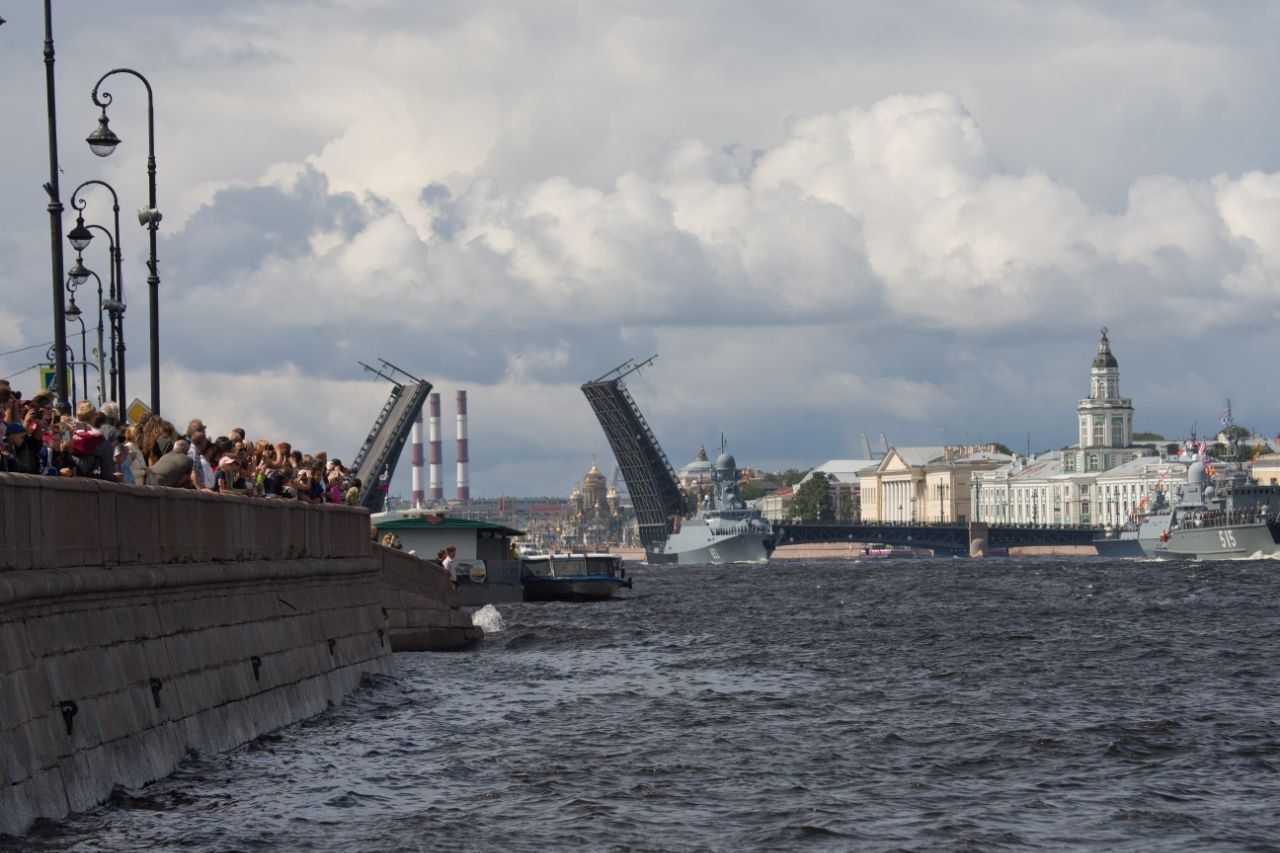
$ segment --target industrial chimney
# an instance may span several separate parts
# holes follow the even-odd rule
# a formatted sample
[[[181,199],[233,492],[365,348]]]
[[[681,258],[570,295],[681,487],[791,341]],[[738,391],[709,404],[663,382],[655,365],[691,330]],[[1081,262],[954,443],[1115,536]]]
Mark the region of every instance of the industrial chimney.
[[[469,463],[467,429],[467,413],[466,390],[458,390],[456,396],[457,418],[457,443],[456,447],[457,469],[457,500],[464,503],[470,502],[469,475]]]
[[[412,481],[411,504],[414,509],[419,508],[424,505],[423,472],[424,463],[422,437],[423,415],[422,409],[420,407],[415,416],[412,429],[411,440],[412,466],[411,471]]]
[[[441,422],[440,399],[439,393],[430,393],[429,398],[429,421],[428,425],[429,455],[429,500],[434,503],[443,500],[442,473],[442,447],[440,431]]]

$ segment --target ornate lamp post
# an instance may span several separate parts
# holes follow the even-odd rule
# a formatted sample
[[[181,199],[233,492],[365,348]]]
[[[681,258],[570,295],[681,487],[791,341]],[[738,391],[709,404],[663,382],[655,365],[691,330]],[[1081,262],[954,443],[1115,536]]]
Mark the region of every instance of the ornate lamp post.
[[[97,282],[98,290],[97,361],[94,366],[98,373],[99,381],[98,405],[101,405],[105,398],[103,354],[104,350],[102,314],[103,306],[103,285],[100,277],[94,272],[83,266],[82,258],[78,257],[68,272],[67,287],[69,302],[64,311],[65,317],[80,321],[82,329],[82,338],[81,357],[84,399],[89,399],[89,390],[87,371],[89,364],[86,344],[87,328],[82,316],[83,312],[75,302],[75,291],[91,277]]]
[[[64,310],[64,317],[69,321],[78,321],[81,327],[81,356],[79,361],[82,371],[82,380],[80,390],[84,393],[84,398],[88,398],[88,380],[87,373],[88,365],[86,345],[87,329],[82,316],[82,310],[76,305],[73,290],[69,301]],[[72,402],[78,404],[79,400],[74,389],[74,370],[73,372],[72,385],[73,383]]]
[[[111,342],[110,351],[111,370],[110,387],[110,397],[125,406],[125,349],[123,319],[125,308],[123,289],[122,258],[119,218],[119,201],[115,189],[106,182],[94,179],[86,181],[79,185],[71,196],[71,205],[78,211],[77,224],[67,236],[73,248],[81,253],[93,239],[92,229],[100,230],[107,236],[112,263],[110,267],[108,297],[101,305],[108,311]],[[78,197],[81,190],[93,185],[105,187],[113,195],[114,235],[100,225],[84,225],[83,214],[87,201]]]
[[[86,139],[94,154],[105,157],[112,153],[121,140],[109,127],[106,111],[113,99],[109,92],[99,90],[105,80],[115,74],[128,74],[140,80],[147,90],[148,149],[147,165],[149,198],[148,207],[138,211],[139,222],[149,230],[149,246],[148,273],[151,389],[151,409],[156,414],[160,413],[159,328],[158,311],[158,293],[157,230],[162,218],[156,206],[156,196],[153,92],[149,81],[139,72],[126,68],[116,68],[104,74],[95,85],[92,92],[92,100],[102,111],[98,126]]]
[[[54,334],[53,357],[55,371],[53,387],[57,408],[64,413],[68,410],[67,390],[66,327],[63,299],[64,260],[61,239],[63,206],[60,199],[57,147],[55,81],[54,69],[55,57],[52,29],[51,0],[44,0],[45,39],[43,52],[46,69],[46,90],[50,177],[44,188],[49,198],[48,210],[50,217]]]

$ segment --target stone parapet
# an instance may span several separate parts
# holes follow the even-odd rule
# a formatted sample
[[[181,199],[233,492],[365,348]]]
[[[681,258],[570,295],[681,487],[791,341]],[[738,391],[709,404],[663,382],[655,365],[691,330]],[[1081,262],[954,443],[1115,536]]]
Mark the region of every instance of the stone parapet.
[[[386,612],[393,651],[424,651],[460,649],[483,638],[483,630],[473,625],[469,613],[458,610],[458,595],[450,583],[447,572],[437,563],[379,545],[374,548],[380,564],[378,579],[379,592]]]
[[[378,584],[381,562],[373,557],[365,509],[215,495],[157,487],[130,487],[84,479],[0,474],[0,834],[22,834],[37,817],[55,818],[102,803],[115,786],[137,787],[170,773],[189,751],[220,752],[322,711],[357,687],[364,673],[395,674],[388,623]]]
[[[86,478],[62,478],[0,473],[0,572],[87,566],[157,565],[175,563],[368,557],[371,553],[368,513],[364,508],[223,495],[154,486],[128,486]]]

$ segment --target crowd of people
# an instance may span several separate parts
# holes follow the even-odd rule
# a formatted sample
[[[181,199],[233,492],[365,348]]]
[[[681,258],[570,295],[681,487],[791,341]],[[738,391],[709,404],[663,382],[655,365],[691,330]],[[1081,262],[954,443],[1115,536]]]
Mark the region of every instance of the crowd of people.
[[[4,432],[0,448],[0,472],[69,477],[89,477],[131,485],[156,485],[229,494],[280,498],[312,503],[357,503],[362,483],[338,459],[329,459],[326,453],[304,454],[285,442],[274,443],[264,437],[252,441],[241,427],[211,439],[202,419],[191,420],[183,433],[162,417],[145,414],[137,424],[123,424],[118,404],[109,401],[98,407],[82,401],[72,414],[59,414],[51,393],[43,392],[26,399],[5,380],[0,380],[0,419]]]

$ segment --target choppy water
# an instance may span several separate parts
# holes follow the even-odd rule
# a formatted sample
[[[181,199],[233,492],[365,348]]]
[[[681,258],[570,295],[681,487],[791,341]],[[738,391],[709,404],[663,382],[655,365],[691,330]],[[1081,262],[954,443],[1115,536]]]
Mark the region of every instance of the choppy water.
[[[470,653],[398,655],[402,678],[373,681],[342,706],[224,756],[195,757],[169,780],[118,797],[96,812],[40,828],[20,846],[41,849],[246,849],[391,850],[928,848],[1275,849],[1280,846],[1280,562],[1187,562],[964,560],[779,562],[762,567],[636,569],[633,597],[610,603],[502,605],[505,629]]]

